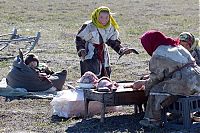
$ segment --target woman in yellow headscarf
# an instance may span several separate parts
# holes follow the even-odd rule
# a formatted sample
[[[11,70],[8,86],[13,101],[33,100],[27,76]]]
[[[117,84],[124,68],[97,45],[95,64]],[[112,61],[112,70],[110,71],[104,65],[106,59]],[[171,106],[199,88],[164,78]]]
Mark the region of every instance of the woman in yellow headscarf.
[[[102,6],[94,10],[91,16],[92,22],[97,28],[102,28],[106,29],[111,23],[113,27],[118,30],[119,28],[118,24],[117,23],[111,14],[111,12],[109,8],[104,6]],[[106,17],[105,22],[106,23],[103,23],[103,19],[104,15]]]
[[[109,55],[108,51],[107,46],[109,46],[113,49],[119,54],[127,54],[131,53],[131,49],[122,47],[121,42],[119,38],[119,33],[118,31],[119,27],[117,23],[113,17],[111,12],[109,8],[104,6],[101,6],[93,11],[91,16],[91,20],[84,23],[83,25],[76,36],[75,43],[76,41],[76,47],[78,55],[81,59],[80,63],[81,71],[81,77],[85,72],[90,71],[97,75],[99,78],[103,76],[107,76],[110,77],[111,71],[110,66]]]

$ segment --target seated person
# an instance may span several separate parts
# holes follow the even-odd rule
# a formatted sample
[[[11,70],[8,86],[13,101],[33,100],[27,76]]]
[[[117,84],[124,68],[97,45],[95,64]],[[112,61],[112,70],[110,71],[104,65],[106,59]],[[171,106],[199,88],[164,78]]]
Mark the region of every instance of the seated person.
[[[68,71],[64,70],[60,72],[54,73],[50,70],[47,67],[41,70],[37,67],[39,67],[39,61],[37,57],[33,54],[28,54],[24,61],[22,52],[19,49],[19,54],[14,60],[12,67],[7,76],[6,79],[8,85],[14,88],[24,88],[28,91],[30,92],[45,91],[53,87],[55,87],[57,91],[62,90],[67,74],[67,72]]]
[[[200,42],[199,38],[195,38],[194,35],[189,32],[182,32],[179,36],[180,44],[189,51],[190,51],[191,55],[195,58],[197,65],[199,65],[200,67]],[[193,115],[199,117],[200,117],[200,112],[198,112]]]
[[[187,32],[182,32],[179,36],[180,44],[184,47],[189,51],[190,51],[191,55],[195,58],[197,65],[200,65],[200,43],[199,39],[194,37],[191,33]]]
[[[196,64],[195,60],[192,56],[189,51],[184,48],[183,46],[179,45],[179,41],[172,38],[166,36],[159,31],[153,30],[146,32],[142,35],[141,40],[142,45],[146,51],[151,57],[149,64],[149,69],[150,73],[147,77],[142,80],[139,80],[134,83],[133,86],[134,89],[139,89],[143,86],[145,87],[145,91],[148,98],[144,119],[140,121],[141,125],[149,127],[159,127],[161,124],[161,109],[168,104],[164,105],[162,104],[164,101],[172,96],[181,95],[185,96],[192,95],[196,92],[200,92],[200,67]]]

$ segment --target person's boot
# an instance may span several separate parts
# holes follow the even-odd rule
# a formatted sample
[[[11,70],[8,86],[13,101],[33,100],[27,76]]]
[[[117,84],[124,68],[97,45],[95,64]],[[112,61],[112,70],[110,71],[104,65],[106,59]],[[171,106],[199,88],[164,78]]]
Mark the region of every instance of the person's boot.
[[[139,123],[143,126],[145,127],[156,128],[160,128],[162,125],[160,121],[155,121],[157,120],[153,121],[150,121],[146,119],[142,119],[142,121],[141,119]]]
[[[174,113],[170,113],[168,114],[167,115],[167,120],[170,121],[177,119],[178,119],[182,116],[179,114]]]
[[[193,115],[192,120],[195,122],[200,122],[200,112],[195,112]]]

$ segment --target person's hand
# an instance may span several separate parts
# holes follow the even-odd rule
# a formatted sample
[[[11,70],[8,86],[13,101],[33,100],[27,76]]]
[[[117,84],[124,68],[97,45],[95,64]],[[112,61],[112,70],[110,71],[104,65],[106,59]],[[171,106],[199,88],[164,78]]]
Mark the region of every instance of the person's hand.
[[[132,86],[133,89],[139,90],[143,90],[145,87],[146,80],[139,80],[135,82],[134,82]]]
[[[47,75],[44,73],[39,73],[39,75],[38,76],[41,81],[47,80],[47,76],[46,78]]]
[[[147,74],[143,76],[139,79],[141,80],[144,80],[149,79],[149,74]]]
[[[19,56],[22,61],[24,61],[23,58],[23,53],[22,49],[19,49]]]
[[[80,52],[82,60],[83,59],[84,60],[86,55],[86,51],[85,50],[81,50]]]
[[[39,77],[41,77],[42,78],[47,76],[46,73],[39,73]]]
[[[44,71],[47,75],[51,75],[55,73],[47,66],[46,66],[44,70]]]

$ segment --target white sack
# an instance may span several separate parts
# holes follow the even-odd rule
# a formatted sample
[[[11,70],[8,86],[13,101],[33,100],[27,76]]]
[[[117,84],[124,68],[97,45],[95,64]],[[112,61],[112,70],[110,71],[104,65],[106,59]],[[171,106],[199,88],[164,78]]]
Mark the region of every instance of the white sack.
[[[53,113],[54,115],[58,115],[60,117],[64,117],[66,118],[74,116],[78,117],[83,116],[84,116],[84,109],[85,111],[84,104],[84,97],[83,90],[79,89],[74,90],[70,89],[71,90],[64,90],[57,93],[59,94],[55,97],[53,99],[50,104],[52,105],[53,109]],[[89,103],[88,114],[91,115],[97,114],[101,112],[101,108],[102,104],[100,102],[94,101],[90,101]],[[116,111],[115,108],[116,107],[107,107],[106,110],[108,112],[112,111]]]

